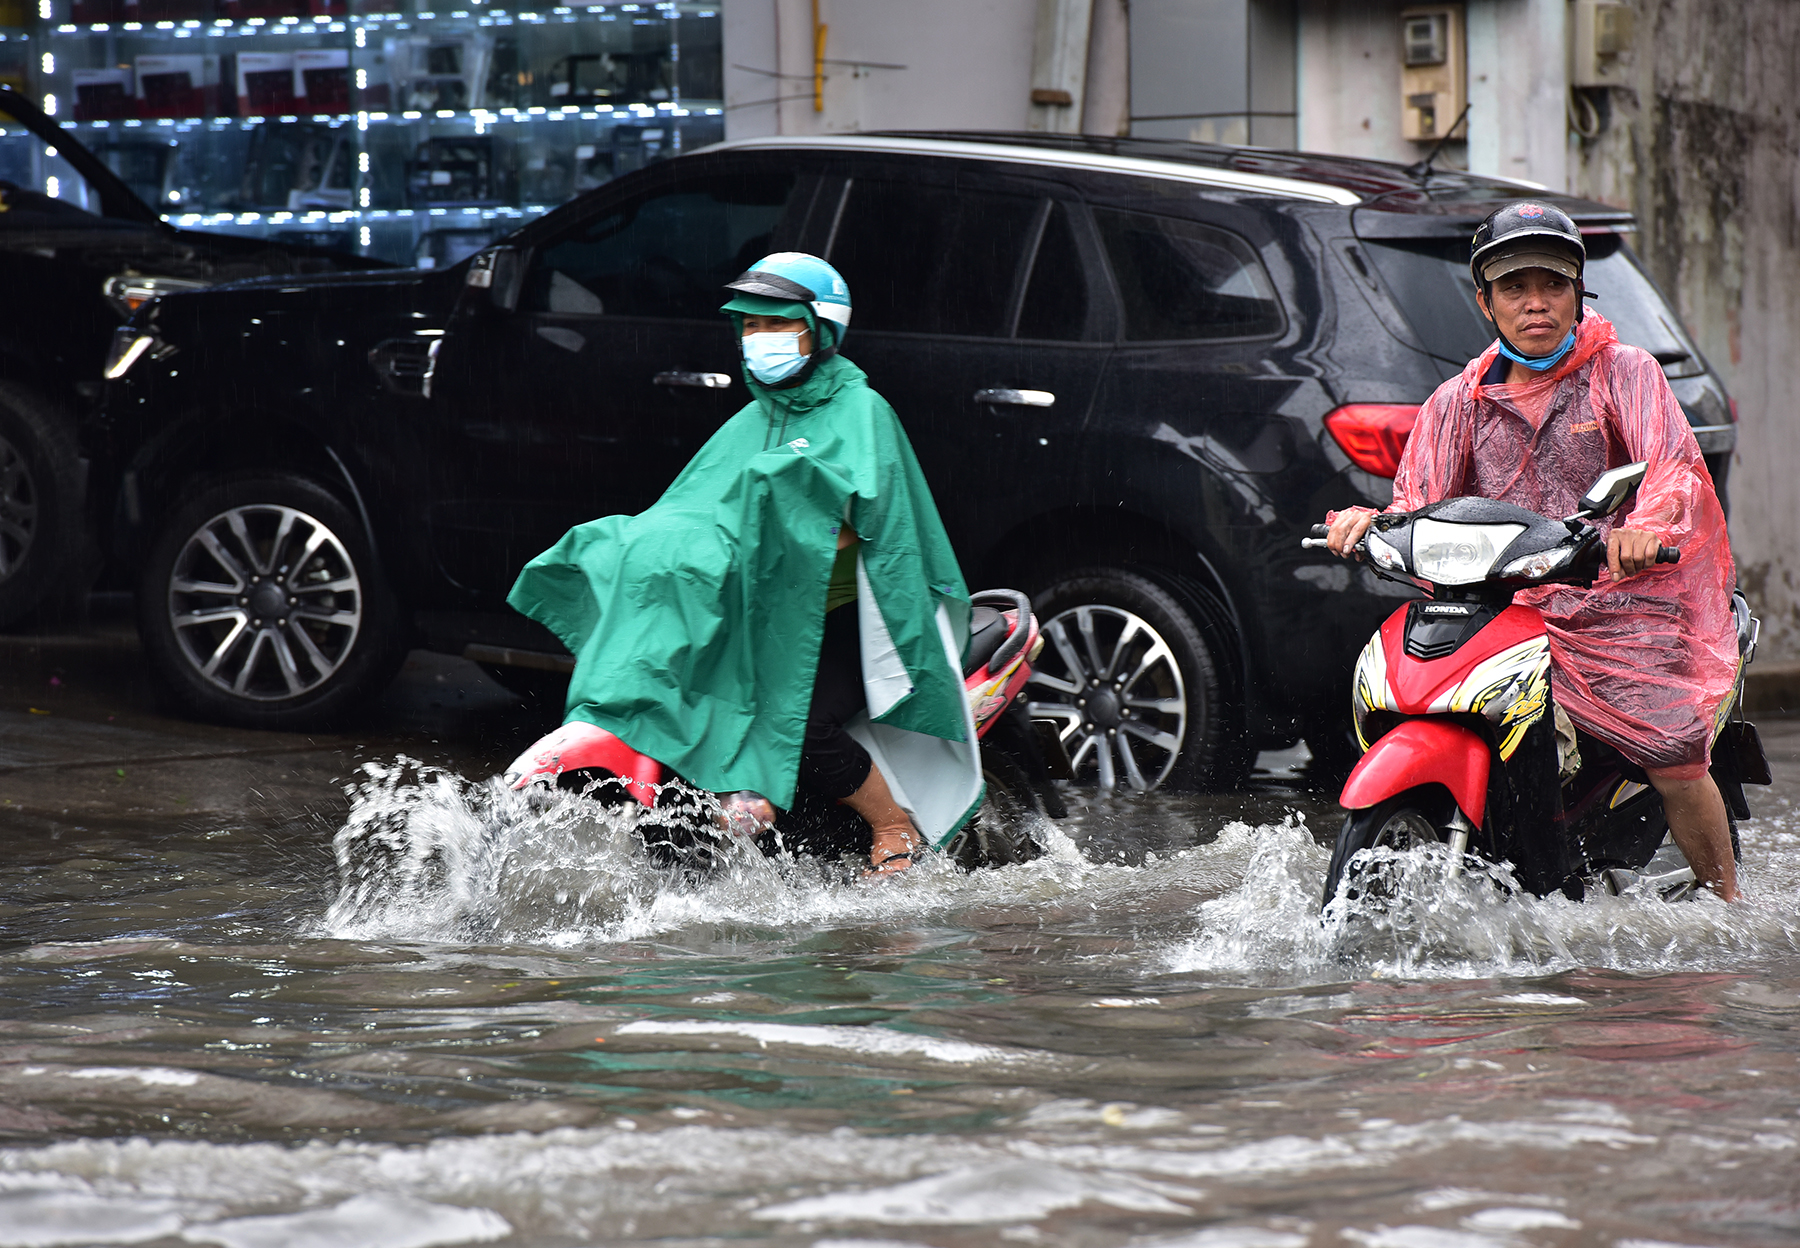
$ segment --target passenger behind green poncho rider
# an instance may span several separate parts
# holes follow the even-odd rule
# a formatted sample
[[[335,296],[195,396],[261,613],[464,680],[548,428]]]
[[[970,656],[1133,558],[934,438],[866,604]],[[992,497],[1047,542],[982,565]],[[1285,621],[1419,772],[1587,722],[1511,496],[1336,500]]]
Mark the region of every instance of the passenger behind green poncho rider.
[[[907,814],[894,799],[881,772],[864,748],[845,730],[845,722],[866,706],[856,603],[858,534],[846,519],[840,531],[825,604],[826,622],[800,763],[800,785],[822,796],[843,801],[868,822],[874,832],[870,855],[873,873],[892,873],[909,867],[920,845]],[[836,354],[848,322],[850,303],[846,283],[830,264],[804,253],[775,253],[726,286],[737,293],[722,307],[737,328],[746,368],[757,381],[776,391],[801,385],[819,363]],[[755,812],[767,821],[774,819],[773,809]],[[746,803],[767,800],[746,793]],[[841,307],[841,321],[832,316]]]

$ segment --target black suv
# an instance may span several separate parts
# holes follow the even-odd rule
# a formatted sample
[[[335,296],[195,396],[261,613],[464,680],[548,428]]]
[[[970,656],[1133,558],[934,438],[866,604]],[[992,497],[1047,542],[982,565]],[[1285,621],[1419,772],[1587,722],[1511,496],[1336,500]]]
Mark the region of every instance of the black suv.
[[[135,307],[157,293],[268,274],[307,274],[378,263],[302,245],[175,229],[101,158],[126,165],[148,145],[166,149],[168,140],[149,133],[112,140],[100,155],[90,152],[18,92],[0,85],[0,292],[0,495],[0,626],[15,622],[52,597],[83,594],[98,567],[81,520],[85,470],[77,446],[77,420],[99,393],[102,369],[113,333]]]
[[[1490,340],[1468,289],[1467,241],[1477,220],[1522,190],[1493,180],[1345,159],[1170,143],[1012,135],[900,134],[729,142],[619,178],[452,269],[251,282],[158,298],[119,333],[104,417],[93,430],[116,555],[138,568],[141,633],[160,682],[191,711],[251,724],[305,725],[342,709],[383,681],[408,643],[467,655],[514,682],[570,664],[551,636],[503,606],[518,568],[578,521],[646,507],[746,395],[719,288],[768,251],[793,248],[826,256],[848,279],[855,305],[846,349],[905,421],[971,585],[1011,584],[1032,593],[1051,633],[1032,695],[1034,715],[1057,720],[1079,772],[1106,785],[1223,784],[1238,778],[1261,746],[1339,740],[1352,658],[1403,591],[1299,543],[1329,507],[1389,501],[1392,470],[1418,404]],[[1591,284],[1623,336],[1662,359],[1720,482],[1735,435],[1725,393],[1625,245],[1628,217],[1596,203],[1552,197],[1589,232]]]

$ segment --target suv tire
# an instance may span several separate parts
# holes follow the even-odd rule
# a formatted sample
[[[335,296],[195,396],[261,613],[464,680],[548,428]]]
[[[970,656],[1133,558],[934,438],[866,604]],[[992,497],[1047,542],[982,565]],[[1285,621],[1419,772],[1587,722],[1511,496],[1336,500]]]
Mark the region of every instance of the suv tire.
[[[1228,787],[1237,782],[1235,737],[1221,679],[1223,657],[1177,595],[1138,571],[1093,566],[1060,574],[1030,596],[1047,640],[1028,687],[1031,717],[1055,719],[1080,783],[1144,790],[1165,786],[1184,789]]]
[[[136,588],[139,630],[158,691],[178,707],[198,717],[254,728],[301,730],[328,725],[388,684],[405,653],[397,607],[359,520],[338,498],[311,480],[286,474],[257,474],[214,479],[172,512],[151,546]]]
[[[85,595],[99,569],[84,524],[81,501],[81,462],[71,429],[74,424],[34,391],[0,382],[0,628],[17,623],[44,606],[73,605]]]

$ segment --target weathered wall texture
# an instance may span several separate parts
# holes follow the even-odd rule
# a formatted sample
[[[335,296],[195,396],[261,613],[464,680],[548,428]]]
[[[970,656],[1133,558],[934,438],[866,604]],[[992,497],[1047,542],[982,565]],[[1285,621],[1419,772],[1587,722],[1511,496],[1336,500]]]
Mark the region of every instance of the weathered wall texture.
[[[1637,16],[1632,89],[1612,89],[1605,131],[1570,151],[1571,190],[1633,208],[1642,227],[1636,246],[1737,401],[1740,418],[1739,446],[1730,476],[1731,530],[1742,579],[1764,621],[1765,656],[1800,658],[1800,427],[1800,69],[1800,5],[1788,0],[1632,0]]]

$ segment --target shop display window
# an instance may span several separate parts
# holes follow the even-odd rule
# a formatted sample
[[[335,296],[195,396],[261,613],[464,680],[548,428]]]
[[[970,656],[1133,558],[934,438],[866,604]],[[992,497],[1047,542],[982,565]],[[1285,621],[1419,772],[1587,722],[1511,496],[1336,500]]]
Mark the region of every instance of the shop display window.
[[[677,2],[531,6],[431,0],[0,0],[0,79],[28,92],[170,221],[181,226],[314,243],[407,264],[450,265],[527,220],[634,168],[724,137],[720,5]]]

